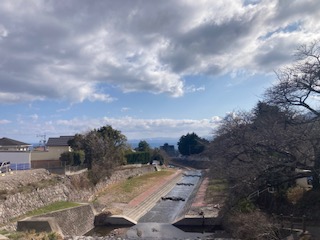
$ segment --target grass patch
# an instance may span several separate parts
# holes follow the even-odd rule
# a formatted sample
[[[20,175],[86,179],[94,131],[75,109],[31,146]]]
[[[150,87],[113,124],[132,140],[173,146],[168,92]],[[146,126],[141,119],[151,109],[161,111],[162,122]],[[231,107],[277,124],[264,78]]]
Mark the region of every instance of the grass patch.
[[[81,204],[73,202],[64,202],[60,201],[62,202],[56,202],[51,204],[32,211],[30,211],[23,215],[9,219],[9,223],[13,223],[25,218],[28,217],[36,216],[48,213],[55,211],[64,209],[74,207],[80,206]],[[5,234],[6,230],[0,230],[0,234],[6,235]],[[0,225],[0,226],[4,226],[2,225]]]
[[[147,173],[139,176],[128,178],[127,180],[114,184],[110,186],[98,196],[98,202],[102,204],[106,204],[115,202],[118,203],[127,203],[147,189],[157,184],[161,180],[175,173],[175,170],[162,170],[162,171]]]
[[[213,179],[209,181],[208,189],[209,191],[222,192],[226,190],[228,186],[227,181],[223,179]]]
[[[25,185],[21,184],[21,183],[13,189],[7,190],[6,189],[0,190],[0,201],[2,200],[6,200],[8,196],[9,195],[13,195],[17,193],[30,193],[35,190],[40,189],[48,188],[49,187],[58,184],[61,180],[57,177],[54,178],[48,179],[44,179],[38,182],[32,182],[28,183]]]
[[[45,233],[47,232],[36,233],[35,231],[25,232],[5,232],[1,231],[0,233],[10,239],[15,240],[24,240],[28,239],[37,240],[61,240],[63,239],[59,234],[55,233]]]
[[[31,192],[36,189],[40,189],[47,188],[51,186],[56,185],[60,180],[57,178],[53,178],[49,179],[44,179],[38,182],[36,182],[28,183],[27,185],[19,186],[16,191],[18,192],[27,193]],[[14,190],[13,193],[15,193]]]
[[[158,171],[160,172],[155,172],[149,173],[136,177],[130,178],[126,181],[120,184],[119,186],[121,190],[127,193],[131,193],[138,189],[144,184],[157,179],[159,178],[166,177],[172,174],[172,172],[166,171]]]
[[[56,202],[51,204],[47,206],[45,206],[40,208],[26,213],[26,217],[35,216],[44,214],[59,210],[65,209],[68,208],[80,206],[81,204],[73,202]]]
[[[228,187],[228,184],[226,180],[222,179],[210,179],[208,185],[206,192],[205,200],[207,203],[211,203],[217,201],[222,197],[225,197]]]

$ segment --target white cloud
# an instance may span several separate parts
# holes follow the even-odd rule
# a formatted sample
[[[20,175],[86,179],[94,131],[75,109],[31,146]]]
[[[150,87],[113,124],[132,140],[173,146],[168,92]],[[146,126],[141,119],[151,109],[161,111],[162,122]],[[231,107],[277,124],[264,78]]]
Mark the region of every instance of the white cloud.
[[[37,121],[39,118],[40,117],[36,114],[32,114],[30,117],[33,121]]]
[[[66,129],[70,132],[77,133],[81,133],[106,125],[110,125],[114,128],[119,130],[130,139],[160,137],[179,137],[189,132],[194,132],[201,136],[211,135],[216,127],[220,124],[221,118],[219,117],[213,117],[210,119],[202,119],[198,120],[190,119],[142,119],[129,117],[117,118],[110,118],[106,117],[99,119],[83,119],[76,118],[69,120],[59,120],[54,123],[56,129]]]
[[[71,102],[94,101],[112,102],[117,98],[103,86],[112,86],[124,92],[138,91],[180,97],[186,93],[204,89],[197,89],[185,80],[188,75],[213,75],[238,72],[242,68],[249,72],[268,72],[292,60],[292,52],[300,44],[320,38],[319,8],[320,2],[315,0],[303,1],[297,0],[287,1],[267,0],[255,1],[251,0],[199,1],[182,0],[176,1],[96,1],[92,3],[87,1],[51,1],[35,0],[31,2],[4,0],[0,2],[0,79],[0,102],[17,102],[50,99],[66,100]]]
[[[11,121],[4,119],[0,119],[0,124],[7,124],[11,123]]]
[[[0,41],[2,37],[3,38],[4,38],[8,36],[8,32],[6,28],[2,25],[0,23]]]
[[[203,86],[197,87],[193,85],[190,85],[186,87],[185,90],[188,94],[189,93],[201,91],[205,91],[205,87]]]

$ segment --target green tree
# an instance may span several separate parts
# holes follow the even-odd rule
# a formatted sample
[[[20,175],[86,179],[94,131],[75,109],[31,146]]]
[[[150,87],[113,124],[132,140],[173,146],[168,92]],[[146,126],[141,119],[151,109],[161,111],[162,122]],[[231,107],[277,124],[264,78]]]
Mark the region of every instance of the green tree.
[[[150,162],[150,152],[130,152],[125,155],[127,162],[127,164],[137,164],[141,163],[142,164],[146,164]]]
[[[208,142],[208,141],[202,138],[198,137],[198,135],[194,133],[189,133],[187,134],[182,136],[179,140],[178,145],[178,149],[181,154],[187,156],[194,154],[198,154],[204,151],[205,147]]]
[[[78,151],[64,152],[60,155],[60,161],[64,163],[66,165],[78,166],[84,164],[85,156],[84,151],[82,150],[76,150]]]
[[[85,139],[84,140],[85,136],[86,135],[79,134],[75,134],[74,138],[73,138],[68,141],[68,145],[75,151],[77,150],[81,150],[85,147],[83,146]]]
[[[73,163],[73,159],[74,157],[73,152],[64,152],[62,153],[61,154],[59,160],[65,165],[72,165]]]
[[[78,166],[84,164],[85,160],[85,154],[83,150],[76,150],[78,151],[74,151],[73,154],[73,163],[72,165]]]
[[[142,140],[141,140],[138,145],[138,147],[134,150],[141,152],[149,152],[151,150],[150,145],[146,142],[148,141]]]
[[[95,184],[105,177],[110,176],[112,172],[115,167],[126,163],[125,152],[127,150],[126,137],[118,130],[113,129],[111,126],[107,125],[102,127],[98,129],[94,129],[86,134],[76,134],[75,138],[70,142],[71,147],[75,150],[81,150],[84,152],[85,160],[84,160],[88,167],[89,171],[89,175],[93,183]],[[76,162],[82,161],[82,155],[79,151],[79,154],[76,154]]]

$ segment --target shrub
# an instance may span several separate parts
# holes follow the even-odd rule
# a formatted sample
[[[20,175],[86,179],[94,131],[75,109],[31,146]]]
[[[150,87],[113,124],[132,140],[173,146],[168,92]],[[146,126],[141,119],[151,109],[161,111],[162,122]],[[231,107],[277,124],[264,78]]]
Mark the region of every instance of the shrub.
[[[132,152],[134,153],[129,153],[125,155],[128,164],[137,164],[141,163],[142,164],[146,164],[150,162],[150,153],[148,152]]]
[[[224,224],[225,229],[230,232],[233,236],[238,239],[249,240],[259,239],[260,240],[269,239],[267,240],[279,239],[279,230],[276,225],[273,224],[267,217],[267,216],[258,210],[251,211],[246,213],[235,210],[226,217]]]
[[[303,188],[297,186],[295,187],[289,188],[287,192],[287,195],[288,201],[292,203],[293,204],[295,204],[302,198],[305,191]]]
[[[237,210],[242,213],[249,213],[253,212],[256,208],[254,204],[249,200],[245,199],[243,199],[239,201],[236,207]]]
[[[1,190],[0,191],[0,200],[6,200],[7,198],[8,191],[5,189]]]

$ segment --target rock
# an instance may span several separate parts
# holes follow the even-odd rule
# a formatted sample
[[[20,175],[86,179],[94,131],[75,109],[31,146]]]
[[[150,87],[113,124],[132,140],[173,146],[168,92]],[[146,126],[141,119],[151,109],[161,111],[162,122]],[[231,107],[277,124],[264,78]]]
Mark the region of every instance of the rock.
[[[0,234],[0,240],[7,240],[10,239],[5,236]]]

